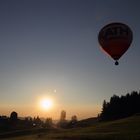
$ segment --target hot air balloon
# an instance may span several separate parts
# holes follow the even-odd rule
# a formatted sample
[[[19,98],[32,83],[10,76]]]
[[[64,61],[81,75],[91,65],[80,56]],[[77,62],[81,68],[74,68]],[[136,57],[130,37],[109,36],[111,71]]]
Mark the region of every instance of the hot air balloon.
[[[121,57],[128,49],[130,46],[132,42],[133,36],[133,34],[131,30],[128,25],[121,23],[112,23],[110,24],[109,24],[103,27],[100,31],[98,36],[98,40],[100,44],[102,49],[112,58],[115,60],[115,65],[118,65],[119,64],[118,61]]]

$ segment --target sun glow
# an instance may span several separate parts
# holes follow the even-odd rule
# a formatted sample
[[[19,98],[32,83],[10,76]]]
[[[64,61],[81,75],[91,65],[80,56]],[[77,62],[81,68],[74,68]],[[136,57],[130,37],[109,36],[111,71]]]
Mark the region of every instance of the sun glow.
[[[49,110],[52,109],[53,105],[53,100],[49,98],[45,98],[41,99],[39,104],[41,109],[45,110]]]

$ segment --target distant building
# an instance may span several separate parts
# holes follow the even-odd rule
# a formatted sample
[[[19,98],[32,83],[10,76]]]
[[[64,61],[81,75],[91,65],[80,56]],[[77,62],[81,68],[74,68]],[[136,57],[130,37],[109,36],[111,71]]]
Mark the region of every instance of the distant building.
[[[62,122],[66,120],[66,111],[62,110],[61,112],[60,121]]]

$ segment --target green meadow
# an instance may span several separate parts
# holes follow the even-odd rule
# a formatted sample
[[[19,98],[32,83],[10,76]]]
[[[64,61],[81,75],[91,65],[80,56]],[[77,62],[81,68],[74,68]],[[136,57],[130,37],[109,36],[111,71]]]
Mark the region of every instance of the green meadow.
[[[5,140],[140,140],[140,115],[137,115],[127,118],[114,121],[102,122],[96,122],[90,126],[89,127],[85,127],[69,129],[63,129],[53,130],[49,132],[40,132],[35,134],[31,134],[25,135],[17,136],[10,138],[2,138]]]

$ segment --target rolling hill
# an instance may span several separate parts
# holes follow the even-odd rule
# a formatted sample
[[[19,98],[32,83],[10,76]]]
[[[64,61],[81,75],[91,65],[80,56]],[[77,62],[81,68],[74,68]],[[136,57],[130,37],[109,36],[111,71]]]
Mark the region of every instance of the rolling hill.
[[[123,119],[118,120],[114,121],[100,122],[92,122],[94,123],[89,125],[91,126],[85,127],[81,127],[70,129],[60,129],[56,131],[44,132],[39,132],[38,134],[34,134],[21,136],[10,138],[4,138],[4,140],[57,140],[55,139],[62,140],[140,140],[140,115],[134,115],[134,116]],[[88,124],[90,122],[89,120]]]

